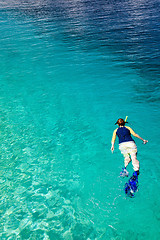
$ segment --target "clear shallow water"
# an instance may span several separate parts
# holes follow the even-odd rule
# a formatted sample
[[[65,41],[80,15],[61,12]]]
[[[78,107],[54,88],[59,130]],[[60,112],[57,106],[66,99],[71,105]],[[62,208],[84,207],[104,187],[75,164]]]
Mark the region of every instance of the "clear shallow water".
[[[63,239],[67,240],[96,239],[159,239],[160,212],[158,195],[160,186],[159,181],[159,131],[158,127],[159,119],[159,66],[160,34],[158,2],[128,1],[123,2],[85,1],[50,1],[34,3],[30,1],[12,2],[1,3],[0,20],[1,35],[0,40],[1,51],[0,56],[0,118],[1,122],[0,141],[1,146],[0,179],[1,200],[0,204],[1,220],[0,233],[1,239]],[[141,165],[141,174],[139,178],[139,191],[134,199],[129,199],[124,196],[123,188],[126,180],[118,178],[123,164],[123,159],[118,150],[118,143],[114,155],[110,151],[110,144],[114,123],[118,118],[127,116],[131,127],[143,137],[149,140],[148,145],[144,146],[137,140]],[[130,174],[133,166],[129,166]]]

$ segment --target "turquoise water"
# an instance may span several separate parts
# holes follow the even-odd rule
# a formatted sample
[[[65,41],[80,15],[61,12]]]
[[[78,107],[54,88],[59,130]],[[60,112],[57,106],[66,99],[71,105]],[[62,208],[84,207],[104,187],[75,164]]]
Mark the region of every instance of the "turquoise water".
[[[151,239],[156,240],[160,239],[159,178],[160,174],[159,131],[159,68],[159,33],[160,27],[159,23],[158,2],[132,2],[74,1],[61,1],[40,2],[22,1],[0,3],[0,22],[1,35],[0,40],[0,143],[1,149],[0,172],[0,211],[1,215],[0,226],[0,239],[89,240],[147,240]],[[119,152],[117,143],[114,155],[110,150],[110,144],[115,121],[120,117],[124,118],[127,114],[129,125],[142,137],[149,140],[148,145],[143,145],[137,138],[138,156],[141,166],[141,173],[139,177],[139,190],[134,199],[126,198],[123,190],[126,179],[120,179],[119,174],[123,165],[123,158]],[[133,170],[131,164],[128,168],[131,176]]]

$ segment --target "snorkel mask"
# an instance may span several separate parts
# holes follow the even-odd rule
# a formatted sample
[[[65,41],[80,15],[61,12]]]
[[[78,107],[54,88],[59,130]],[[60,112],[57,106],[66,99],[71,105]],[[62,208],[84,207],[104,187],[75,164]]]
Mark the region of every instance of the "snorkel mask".
[[[124,126],[126,122],[127,124],[128,122],[127,123],[128,116],[126,116],[125,120],[121,118],[119,118],[115,124],[115,125],[118,124],[120,126]]]

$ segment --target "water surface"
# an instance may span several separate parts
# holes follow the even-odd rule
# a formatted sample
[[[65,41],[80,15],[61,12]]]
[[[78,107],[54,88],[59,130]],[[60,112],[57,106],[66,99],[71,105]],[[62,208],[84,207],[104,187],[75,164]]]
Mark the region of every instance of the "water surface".
[[[1,239],[63,239],[68,240],[105,239],[141,240],[152,239],[158,240],[160,235],[160,217],[158,192],[160,187],[159,180],[159,131],[158,126],[160,114],[159,109],[159,81],[160,71],[159,64],[160,46],[159,1],[77,1],[49,0],[47,1],[12,1],[0,2],[0,27],[1,31],[0,42],[0,119],[1,123],[0,140],[1,149],[0,176],[1,201],[0,205],[1,219],[0,233]],[[139,177],[139,190],[134,199],[126,198],[123,190],[126,179],[120,179],[119,174],[123,165],[123,158],[118,149],[118,142],[114,155],[110,151],[110,143],[115,121],[120,117],[124,117],[128,115],[129,126],[144,138],[149,140],[148,145],[142,145],[141,141],[137,139],[138,155],[141,165],[141,173]],[[130,176],[134,170],[129,165]]]

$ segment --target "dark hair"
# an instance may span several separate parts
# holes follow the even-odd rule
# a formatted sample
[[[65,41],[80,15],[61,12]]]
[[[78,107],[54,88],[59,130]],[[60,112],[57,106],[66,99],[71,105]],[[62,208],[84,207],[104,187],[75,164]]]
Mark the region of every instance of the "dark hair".
[[[126,122],[123,120],[125,119],[119,118],[115,124],[115,125],[118,124],[120,126],[124,126]]]

